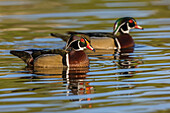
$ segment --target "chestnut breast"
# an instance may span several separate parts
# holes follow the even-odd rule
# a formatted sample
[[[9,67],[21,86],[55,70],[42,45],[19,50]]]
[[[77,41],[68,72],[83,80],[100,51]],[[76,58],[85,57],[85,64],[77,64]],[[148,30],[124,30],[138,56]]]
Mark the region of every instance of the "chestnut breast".
[[[88,57],[85,53],[84,51],[74,51],[74,50],[70,52],[69,55],[69,67],[85,67],[89,66],[89,61]]]
[[[119,42],[121,46],[121,48],[126,48],[135,46],[134,45],[134,41],[132,37],[128,34],[122,34],[117,37]]]

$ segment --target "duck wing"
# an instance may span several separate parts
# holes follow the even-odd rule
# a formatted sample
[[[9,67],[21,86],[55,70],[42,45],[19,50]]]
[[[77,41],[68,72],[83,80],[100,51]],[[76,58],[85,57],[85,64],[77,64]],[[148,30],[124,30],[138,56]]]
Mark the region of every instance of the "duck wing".
[[[71,35],[82,34],[86,35],[90,37],[96,37],[94,38],[99,37],[100,38],[105,37],[109,37],[113,38],[116,37],[112,34],[114,33],[104,32],[85,32],[87,33],[79,32],[69,31],[69,33],[68,31],[66,35],[65,35],[57,33],[51,33],[50,35],[55,37],[60,38],[64,41],[67,42],[67,41],[70,37]]]
[[[26,64],[30,66],[34,64],[33,63],[34,59],[40,56],[40,55],[47,54],[60,54],[62,56],[66,56],[64,55],[68,52],[62,49],[28,49],[26,50],[11,50],[10,53],[22,59]]]
[[[88,35],[90,37],[113,37],[114,36],[113,33],[105,32],[87,32],[85,33],[81,32],[69,31],[70,32],[66,32],[71,35],[80,34]]]

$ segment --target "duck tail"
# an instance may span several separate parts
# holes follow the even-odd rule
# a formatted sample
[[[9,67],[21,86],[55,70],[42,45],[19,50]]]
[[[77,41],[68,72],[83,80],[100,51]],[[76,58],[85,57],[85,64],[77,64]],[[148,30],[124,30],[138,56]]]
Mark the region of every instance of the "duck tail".
[[[67,42],[68,38],[69,40],[69,35],[64,35],[57,33],[50,33],[50,35],[57,38],[61,38],[63,41]]]
[[[26,51],[12,50],[9,52],[15,56],[19,57],[20,58],[29,66],[31,66],[33,63],[33,58],[31,54],[32,53],[30,53]]]

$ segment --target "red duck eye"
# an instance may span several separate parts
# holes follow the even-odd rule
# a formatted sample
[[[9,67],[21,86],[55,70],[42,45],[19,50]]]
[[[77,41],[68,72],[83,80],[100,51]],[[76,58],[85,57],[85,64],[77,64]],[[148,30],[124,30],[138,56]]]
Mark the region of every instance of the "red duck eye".
[[[84,39],[80,39],[81,42],[84,42]]]
[[[129,23],[133,23],[133,20],[129,20]]]

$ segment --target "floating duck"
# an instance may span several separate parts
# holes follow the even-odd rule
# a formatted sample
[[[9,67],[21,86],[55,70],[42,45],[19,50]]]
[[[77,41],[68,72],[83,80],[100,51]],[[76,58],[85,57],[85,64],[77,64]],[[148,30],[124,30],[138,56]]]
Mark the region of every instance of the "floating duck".
[[[11,50],[10,53],[20,58],[30,67],[63,67],[88,67],[89,65],[89,61],[88,57],[84,51],[84,49],[88,48],[90,50],[95,51],[95,49],[90,45],[89,40],[88,42],[89,37],[83,34],[74,34],[76,35],[71,35],[67,42],[67,44],[65,50],[63,49],[45,49],[39,50],[35,49],[21,50]]]
[[[144,29],[141,26],[137,25],[137,23],[135,19],[131,17],[122,17],[124,18],[119,18],[115,23],[113,29],[113,33],[101,32],[89,32],[85,33],[81,32],[68,32],[68,35],[64,35],[56,33],[51,33],[51,36],[57,37],[63,39],[65,41],[67,41],[70,35],[80,34],[84,34],[90,37],[89,41],[93,46],[96,49],[119,49],[133,47],[134,45],[134,41],[132,37],[131,37],[129,33],[131,29]]]

